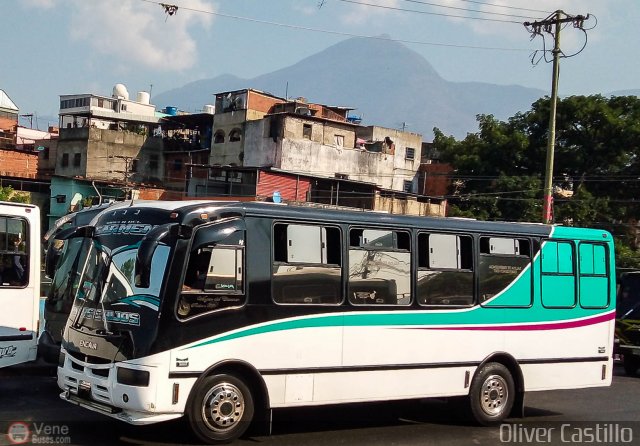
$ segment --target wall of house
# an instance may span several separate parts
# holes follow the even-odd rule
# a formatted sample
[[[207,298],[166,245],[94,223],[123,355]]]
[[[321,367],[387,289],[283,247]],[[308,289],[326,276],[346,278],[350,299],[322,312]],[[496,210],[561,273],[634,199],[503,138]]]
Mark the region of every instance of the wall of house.
[[[38,170],[38,154],[34,152],[25,152],[14,150],[10,150],[0,149],[0,176],[27,178],[36,178]]]
[[[414,197],[409,197],[383,196],[377,193],[374,202],[374,210],[387,212],[393,214],[413,215],[424,216],[439,216],[444,217],[446,214],[446,200],[430,202],[425,202],[419,201]]]
[[[393,141],[393,150],[386,149],[393,158],[394,179],[390,188],[394,190],[404,190],[404,181],[412,181],[412,188],[411,192],[416,193],[418,190],[418,181],[416,173],[420,165],[422,142],[422,137],[420,134],[393,129],[375,126],[357,127],[357,137],[369,141],[384,141],[387,136]],[[407,159],[407,148],[414,149],[413,159]]]
[[[161,181],[164,176],[164,161],[161,138],[149,137],[129,131],[107,130],[92,128],[78,128],[66,129],[62,128],[60,132],[56,157],[56,175],[73,177],[77,176],[93,179],[124,181],[126,168],[129,161],[129,181]],[[132,161],[134,157],[138,159],[138,172],[132,172]],[[74,166],[74,155],[79,153],[81,157],[79,166]],[[69,156],[68,166],[62,166],[62,160],[65,153]],[[116,157],[128,157],[126,159]]]

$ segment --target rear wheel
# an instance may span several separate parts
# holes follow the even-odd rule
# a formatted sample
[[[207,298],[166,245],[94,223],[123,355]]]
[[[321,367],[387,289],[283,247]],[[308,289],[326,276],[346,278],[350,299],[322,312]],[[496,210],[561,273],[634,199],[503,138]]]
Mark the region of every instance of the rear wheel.
[[[475,375],[471,383],[469,398],[469,406],[472,417],[478,423],[482,425],[491,425],[498,424],[508,416],[513,406],[516,397],[514,381],[508,369],[503,365],[499,363],[488,363],[481,367]]]
[[[202,440],[210,444],[227,443],[241,436],[248,428],[253,418],[254,412],[254,404],[250,389],[242,380],[231,375],[222,374],[205,377],[194,389],[194,395],[187,410],[187,415],[192,431]]]

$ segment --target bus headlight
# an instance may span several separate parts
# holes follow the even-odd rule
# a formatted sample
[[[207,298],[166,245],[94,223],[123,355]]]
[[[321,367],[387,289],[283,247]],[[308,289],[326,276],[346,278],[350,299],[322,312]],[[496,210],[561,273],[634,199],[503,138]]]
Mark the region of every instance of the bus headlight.
[[[149,385],[150,373],[147,371],[117,367],[117,383],[131,386],[146,387]]]

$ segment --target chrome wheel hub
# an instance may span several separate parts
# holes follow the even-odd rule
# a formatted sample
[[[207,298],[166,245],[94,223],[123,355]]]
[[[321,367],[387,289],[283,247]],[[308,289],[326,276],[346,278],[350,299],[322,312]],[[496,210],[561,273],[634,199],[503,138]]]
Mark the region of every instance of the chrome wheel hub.
[[[206,394],[203,400],[202,407],[202,418],[207,427],[212,430],[220,432],[229,430],[235,427],[242,418],[245,408],[245,402],[241,391],[235,386],[226,382],[222,382],[211,388]]]
[[[485,413],[491,416],[496,416],[502,412],[509,397],[507,384],[503,377],[496,375],[492,375],[487,377],[483,384],[480,397],[480,401],[482,409]]]

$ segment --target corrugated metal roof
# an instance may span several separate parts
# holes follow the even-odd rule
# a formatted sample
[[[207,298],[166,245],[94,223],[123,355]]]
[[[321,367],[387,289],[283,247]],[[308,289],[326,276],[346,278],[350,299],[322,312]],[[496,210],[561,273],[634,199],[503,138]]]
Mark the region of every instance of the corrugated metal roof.
[[[11,100],[4,90],[0,89],[0,108],[14,111],[17,113],[19,110],[15,103]]]

